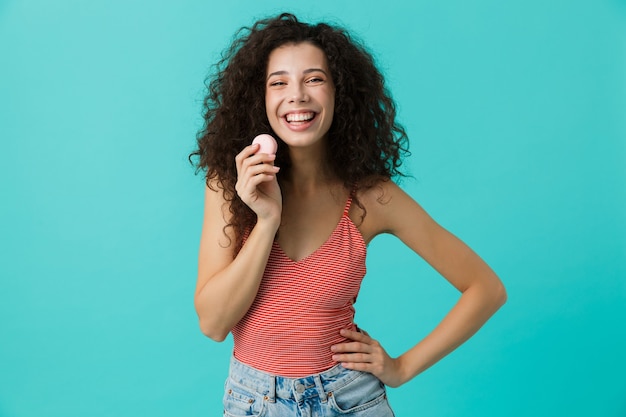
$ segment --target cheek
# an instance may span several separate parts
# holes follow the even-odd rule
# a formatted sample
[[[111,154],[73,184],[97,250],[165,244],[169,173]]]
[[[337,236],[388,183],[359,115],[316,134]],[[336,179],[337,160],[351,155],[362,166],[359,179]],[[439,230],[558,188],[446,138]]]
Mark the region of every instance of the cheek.
[[[279,123],[277,113],[277,107],[275,103],[273,103],[271,99],[266,98],[265,103],[265,110],[267,119],[272,129],[276,129]]]
[[[275,114],[277,110],[277,101],[274,96],[270,94],[266,94],[265,99],[265,106],[268,116],[271,114]]]

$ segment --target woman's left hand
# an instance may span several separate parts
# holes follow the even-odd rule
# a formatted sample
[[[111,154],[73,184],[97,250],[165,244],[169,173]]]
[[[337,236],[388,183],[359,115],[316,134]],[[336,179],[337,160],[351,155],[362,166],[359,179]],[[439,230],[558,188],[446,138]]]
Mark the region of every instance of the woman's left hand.
[[[374,375],[386,385],[392,387],[396,387],[405,382],[401,374],[402,369],[399,358],[391,358],[386,352],[377,340],[372,339],[365,331],[358,332],[342,329],[341,335],[353,341],[331,346],[333,354],[332,359],[340,363],[344,368],[354,370],[367,372]]]

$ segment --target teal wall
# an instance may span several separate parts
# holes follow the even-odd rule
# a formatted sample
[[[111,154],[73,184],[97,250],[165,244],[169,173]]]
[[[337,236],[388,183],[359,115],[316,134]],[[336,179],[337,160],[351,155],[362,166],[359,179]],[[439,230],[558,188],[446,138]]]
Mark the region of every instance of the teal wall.
[[[352,29],[370,46],[386,76],[411,140],[412,155],[406,162],[412,177],[401,183],[436,219],[476,249],[499,273],[509,292],[509,302],[473,339],[421,376],[389,394],[398,416],[581,416],[626,417],[626,55],[626,2],[614,0],[412,1],[401,2],[320,0],[312,3],[288,1],[156,1],[0,0],[0,417],[200,416],[219,415],[222,389],[232,342],[214,343],[200,334],[192,302],[202,210],[203,183],[186,161],[199,125],[204,76],[238,27],[286,9],[306,19],[335,21]],[[425,336],[458,297],[450,285],[390,237],[382,237],[370,245],[369,270],[357,308],[357,320],[395,356]]]

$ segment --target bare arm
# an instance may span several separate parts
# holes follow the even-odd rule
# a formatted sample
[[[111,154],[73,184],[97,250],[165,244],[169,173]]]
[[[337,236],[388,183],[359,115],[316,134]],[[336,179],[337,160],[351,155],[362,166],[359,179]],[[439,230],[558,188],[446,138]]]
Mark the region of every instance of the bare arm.
[[[282,202],[275,175],[278,169],[272,166],[273,157],[264,154],[251,156],[258,145],[248,146],[237,158],[238,176],[237,191],[239,195],[257,214],[257,222],[239,253],[235,257],[233,252],[234,238],[230,228],[225,228],[229,214],[228,205],[221,190],[214,186],[217,190],[205,187],[205,211],[199,252],[198,275],[194,301],[201,329],[204,334],[216,341],[223,341],[230,331],[245,314],[255,299],[280,221]]]
[[[364,225],[364,233],[374,235],[381,232],[392,233],[420,255],[457,289],[462,293],[456,304],[432,332],[408,351],[396,359],[390,358],[378,342],[365,334],[344,331],[344,336],[351,338],[353,342],[337,345],[333,350],[338,353],[334,360],[342,361],[345,367],[371,372],[388,385],[395,386],[403,384],[428,368],[472,336],[498,309],[506,300],[506,292],[500,280],[487,264],[464,243],[439,225],[412,199],[391,181],[383,184],[384,202],[372,198],[367,204],[369,223]]]

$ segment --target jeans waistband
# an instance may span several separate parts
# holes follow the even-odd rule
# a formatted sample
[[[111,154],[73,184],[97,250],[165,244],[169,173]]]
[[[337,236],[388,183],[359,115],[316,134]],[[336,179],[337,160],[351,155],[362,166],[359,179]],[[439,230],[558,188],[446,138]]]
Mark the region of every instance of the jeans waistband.
[[[361,376],[363,372],[349,370],[338,364],[332,368],[320,373],[297,378],[277,376],[258,370],[239,361],[233,356],[231,360],[229,377],[234,382],[256,391],[266,397],[269,401],[274,402],[276,398],[289,399],[300,401],[305,398],[320,397],[321,401],[325,402],[329,394]]]

